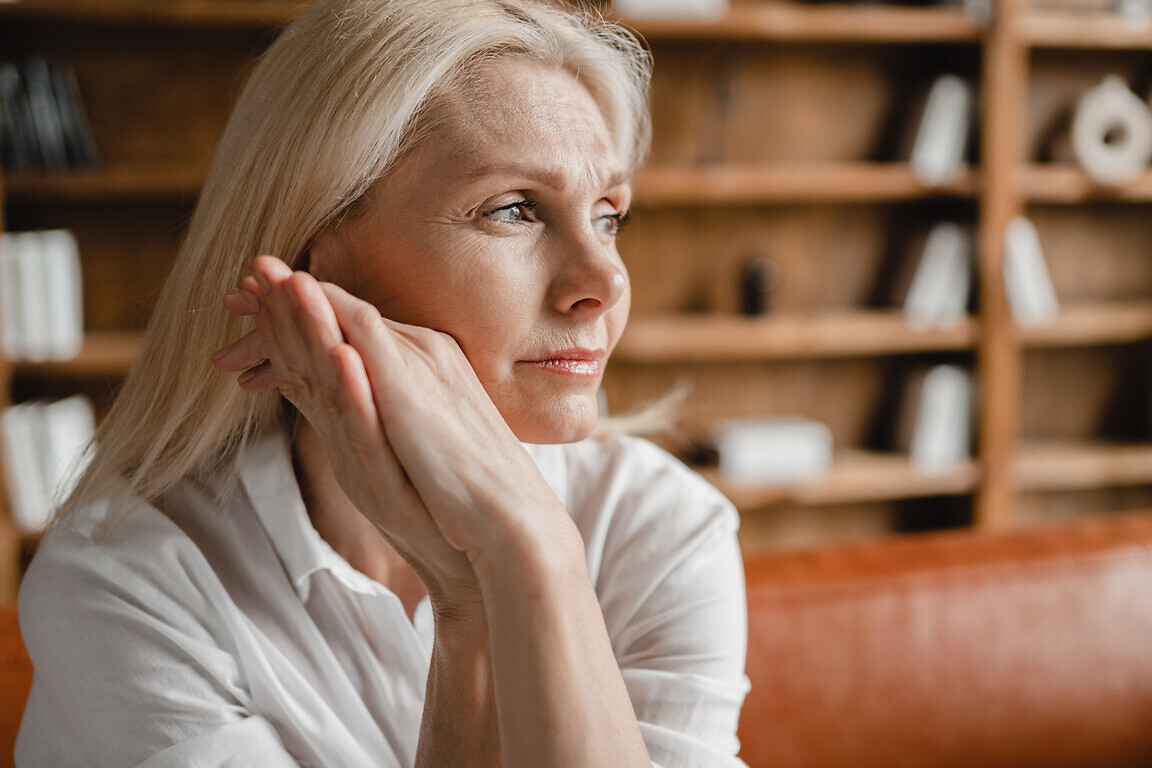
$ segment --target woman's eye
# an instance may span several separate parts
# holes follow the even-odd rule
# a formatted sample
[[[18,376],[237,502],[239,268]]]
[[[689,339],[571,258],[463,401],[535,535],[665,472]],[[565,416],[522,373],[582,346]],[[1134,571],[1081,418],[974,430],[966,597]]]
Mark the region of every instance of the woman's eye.
[[[499,221],[514,223],[524,222],[530,218],[530,213],[537,205],[535,201],[527,200],[523,200],[513,203],[507,204],[485,214],[485,217]]]
[[[595,220],[597,227],[605,234],[613,237],[619,234],[620,230],[629,222],[631,216],[630,211],[624,211],[602,216]]]

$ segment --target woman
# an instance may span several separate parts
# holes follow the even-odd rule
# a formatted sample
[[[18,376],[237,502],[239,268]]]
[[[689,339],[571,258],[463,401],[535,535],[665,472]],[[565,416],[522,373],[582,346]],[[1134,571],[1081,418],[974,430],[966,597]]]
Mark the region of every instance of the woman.
[[[745,689],[743,592],[734,511],[719,495],[653,446],[630,437],[592,439],[601,373],[628,315],[629,285],[614,242],[630,206],[629,178],[646,145],[647,59],[632,39],[604,23],[526,0],[479,2],[320,0],[287,29],[260,61],[233,115],[140,358],[102,430],[90,468],[31,566],[21,593],[21,622],[37,673],[16,752],[21,765],[475,765],[534,766],[737,765],[734,730]]]

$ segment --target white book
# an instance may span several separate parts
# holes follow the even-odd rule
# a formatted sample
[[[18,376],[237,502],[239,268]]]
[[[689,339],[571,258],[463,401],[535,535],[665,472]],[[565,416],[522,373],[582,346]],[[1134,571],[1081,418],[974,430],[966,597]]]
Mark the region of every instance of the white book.
[[[50,483],[44,460],[43,404],[36,402],[20,403],[7,409],[0,420],[4,449],[4,468],[14,519],[25,530],[38,530],[46,525],[52,514]]]
[[[973,392],[970,374],[961,367],[950,365],[938,365],[929,370],[925,376],[920,390],[909,452],[910,461],[915,467],[927,471],[938,471],[967,460],[971,453],[971,440],[973,405]]]
[[[916,329],[956,326],[966,315],[972,277],[971,239],[966,229],[955,223],[941,222],[932,229],[926,243],[904,303],[903,313],[909,325]]]
[[[24,354],[23,343],[23,321],[22,298],[15,234],[4,233],[0,235],[0,343],[5,357],[13,360],[22,358]]]
[[[780,416],[719,421],[715,426],[713,436],[719,456],[719,470],[727,478],[736,482],[787,485],[803,483],[820,477],[831,467],[833,458],[833,437],[828,427],[821,422],[801,417]]]
[[[43,361],[50,357],[51,344],[50,335],[51,315],[47,297],[48,293],[46,262],[39,232],[25,232],[14,235],[17,282],[21,296],[21,345],[20,358],[33,361]]]
[[[665,18],[703,20],[711,20],[723,17],[728,12],[728,0],[613,0],[613,10],[625,18]]]
[[[948,74],[937,77],[930,88],[911,152],[910,162],[913,175],[925,186],[937,186],[951,181],[962,168],[969,130],[973,117],[973,97],[971,87],[958,76]]]
[[[1005,256],[1003,264],[1003,279],[1012,314],[1017,324],[1023,328],[1040,326],[1054,321],[1059,311],[1059,304],[1052,284],[1036,229],[1028,218],[1016,217],[1008,222],[1005,232]]]
[[[45,405],[43,409],[45,455],[51,500],[53,509],[68,497],[85,468],[90,455],[88,449],[95,434],[95,419],[93,406],[88,398],[82,395],[75,395]]]
[[[45,301],[48,317],[48,356],[54,359],[70,359],[79,354],[84,340],[83,317],[83,305],[80,256],[75,236],[68,230],[59,229],[40,232],[44,263],[46,296]]]

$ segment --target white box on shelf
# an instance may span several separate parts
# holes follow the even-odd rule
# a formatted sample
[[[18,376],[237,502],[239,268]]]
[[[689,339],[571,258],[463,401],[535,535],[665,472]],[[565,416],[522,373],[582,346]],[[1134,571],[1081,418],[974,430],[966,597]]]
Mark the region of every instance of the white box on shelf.
[[[719,456],[719,470],[726,478],[737,482],[787,485],[803,483],[821,477],[831,467],[833,455],[833,437],[827,425],[813,419],[791,416],[774,416],[744,419],[722,420],[715,425],[713,436]]]
[[[614,0],[612,10],[626,18],[667,19],[713,20],[723,17],[728,11],[728,0]]]

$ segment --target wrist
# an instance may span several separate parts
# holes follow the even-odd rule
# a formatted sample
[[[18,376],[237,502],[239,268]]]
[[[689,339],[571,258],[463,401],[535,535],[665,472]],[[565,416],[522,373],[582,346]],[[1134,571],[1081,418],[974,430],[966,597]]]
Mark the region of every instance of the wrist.
[[[547,598],[553,587],[564,589],[571,585],[573,579],[588,581],[584,543],[577,528],[565,510],[555,502],[558,512],[554,515],[538,508],[518,518],[518,524],[506,529],[477,548],[469,557],[485,604],[490,604],[493,598],[507,598],[517,595],[529,599],[536,595]]]

